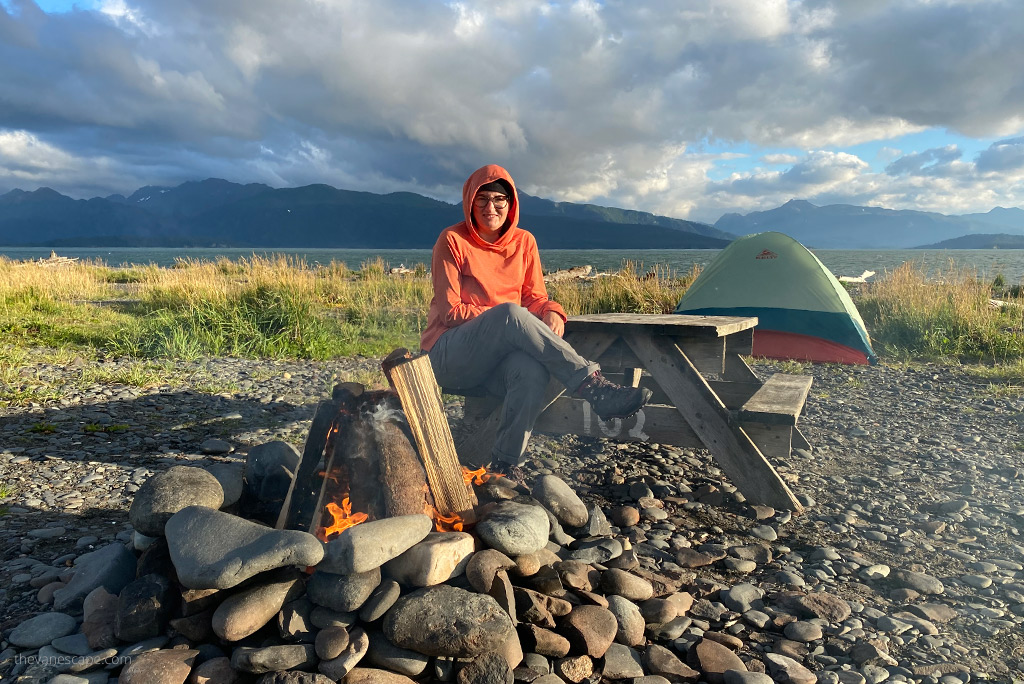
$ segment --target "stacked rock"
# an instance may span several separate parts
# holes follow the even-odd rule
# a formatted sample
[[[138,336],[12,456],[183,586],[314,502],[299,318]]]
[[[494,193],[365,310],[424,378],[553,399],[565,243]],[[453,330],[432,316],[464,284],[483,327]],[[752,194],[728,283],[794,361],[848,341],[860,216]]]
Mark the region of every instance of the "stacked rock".
[[[638,489],[638,507],[626,505],[610,510],[611,522],[598,505],[587,506],[566,482],[551,474],[535,478],[530,489],[501,477],[479,488],[479,522],[471,532],[434,532],[434,521],[422,514],[359,523],[325,543],[303,531],[277,530],[237,514],[243,487],[242,470],[174,467],[147,480],[138,491],[129,514],[135,533],[130,545],[113,544],[77,558],[74,573],[52,591],[55,610],[24,621],[8,637],[23,665],[15,681],[66,684],[119,682],[123,684],[345,683],[409,684],[412,680],[484,684],[555,684],[629,680],[635,684],[679,682],[745,683],[841,681],[834,672],[813,673],[804,666],[811,644],[839,654],[868,672],[895,664],[882,643],[843,637],[860,623],[845,600],[826,594],[785,590],[769,596],[755,584],[726,585],[701,577],[692,569],[718,563],[734,572],[773,560],[769,545],[659,549],[635,525],[658,519],[662,504],[645,486]],[[916,629],[935,630],[924,616],[906,614],[899,618]]]

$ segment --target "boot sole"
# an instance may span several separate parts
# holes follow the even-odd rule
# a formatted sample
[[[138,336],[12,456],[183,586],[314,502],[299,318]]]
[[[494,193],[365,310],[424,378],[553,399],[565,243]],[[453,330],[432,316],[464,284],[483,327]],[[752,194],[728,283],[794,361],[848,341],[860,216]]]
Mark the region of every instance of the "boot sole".
[[[598,414],[598,416],[601,420],[622,419],[626,419],[635,415],[648,404],[653,395],[653,394],[649,389],[643,388],[643,400],[639,407],[630,413],[626,414],[613,414],[605,416]]]

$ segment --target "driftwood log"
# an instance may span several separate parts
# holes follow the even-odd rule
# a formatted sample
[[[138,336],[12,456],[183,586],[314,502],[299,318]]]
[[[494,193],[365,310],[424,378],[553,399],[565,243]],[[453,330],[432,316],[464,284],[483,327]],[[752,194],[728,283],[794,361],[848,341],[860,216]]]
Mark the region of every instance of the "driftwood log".
[[[383,485],[384,504],[389,516],[398,516],[424,513],[425,504],[433,505],[433,498],[430,494],[425,470],[409,437],[398,422],[381,417],[374,417],[375,439],[380,456],[380,477]]]

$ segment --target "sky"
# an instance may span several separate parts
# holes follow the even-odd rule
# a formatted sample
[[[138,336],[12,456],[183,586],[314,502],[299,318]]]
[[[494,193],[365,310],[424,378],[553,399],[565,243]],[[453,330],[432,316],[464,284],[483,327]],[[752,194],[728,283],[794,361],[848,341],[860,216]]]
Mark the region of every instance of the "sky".
[[[288,188],[314,183],[374,192],[411,191],[454,202],[470,172],[488,162],[506,166],[523,190],[545,198],[623,207],[712,223],[725,213],[771,209],[795,197],[820,205],[844,203],[960,214],[1024,205],[1024,3],[1019,0],[293,0],[0,0],[0,191],[49,187],[76,198],[130,193],[142,185],[170,185],[212,177]]]

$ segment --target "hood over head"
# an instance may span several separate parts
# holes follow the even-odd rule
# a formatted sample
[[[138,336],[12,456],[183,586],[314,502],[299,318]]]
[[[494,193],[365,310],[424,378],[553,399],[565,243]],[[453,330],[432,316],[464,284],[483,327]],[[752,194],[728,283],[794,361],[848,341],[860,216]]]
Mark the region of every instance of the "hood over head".
[[[514,182],[509,174],[503,167],[491,164],[482,167],[473,172],[464,184],[463,191],[463,208],[466,225],[470,228],[470,234],[480,245],[495,248],[503,247],[510,240],[518,225],[519,211],[518,197]],[[474,225],[472,215],[474,198],[481,187],[495,181],[502,181],[508,186],[510,194],[510,202],[504,232],[495,243],[488,243],[480,238]]]

